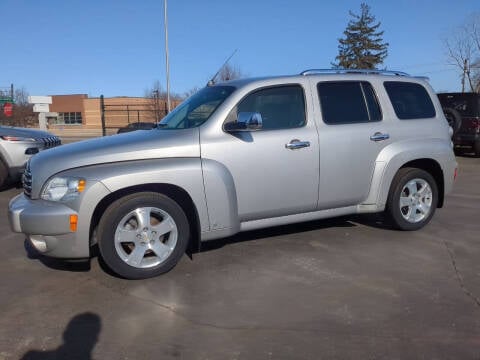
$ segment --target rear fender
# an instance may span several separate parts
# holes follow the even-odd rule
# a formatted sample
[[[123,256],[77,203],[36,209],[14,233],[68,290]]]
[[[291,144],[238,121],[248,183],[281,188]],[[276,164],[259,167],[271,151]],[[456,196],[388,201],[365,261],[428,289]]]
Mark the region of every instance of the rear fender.
[[[368,197],[362,205],[376,205],[376,210],[380,211],[384,209],[387,202],[391,184],[398,170],[408,163],[417,160],[428,160],[433,161],[439,165],[443,174],[443,179],[437,179],[437,183],[444,185],[444,188],[439,190],[442,194],[450,191],[453,185],[454,172],[457,165],[450,142],[440,139],[415,139],[394,143],[386,147],[382,150],[377,158],[373,177]]]

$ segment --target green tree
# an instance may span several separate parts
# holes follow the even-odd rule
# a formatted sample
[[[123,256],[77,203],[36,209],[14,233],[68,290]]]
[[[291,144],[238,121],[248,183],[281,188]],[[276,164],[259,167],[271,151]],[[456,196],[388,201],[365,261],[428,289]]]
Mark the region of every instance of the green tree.
[[[331,65],[336,68],[357,69],[375,69],[378,65],[382,64],[388,53],[388,43],[384,42],[382,38],[384,31],[379,31],[380,22],[375,22],[375,18],[370,12],[370,8],[366,3],[361,3],[361,14],[357,15],[351,11],[348,13],[354,18],[349,21],[345,31],[343,33],[345,38],[340,38],[338,48],[339,52],[335,59],[337,62]]]

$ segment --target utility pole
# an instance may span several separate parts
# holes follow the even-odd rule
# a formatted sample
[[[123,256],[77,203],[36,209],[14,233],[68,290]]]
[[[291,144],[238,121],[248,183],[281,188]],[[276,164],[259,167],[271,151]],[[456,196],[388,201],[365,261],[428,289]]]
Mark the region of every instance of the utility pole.
[[[467,72],[467,59],[465,59],[464,62],[463,70],[462,81],[461,80],[462,86],[462,93],[466,92],[465,91],[465,79]]]
[[[169,68],[169,62],[168,41],[168,30],[167,9],[167,0],[164,0],[164,23],[165,39],[165,43],[166,65],[166,72],[167,94],[167,110],[168,114],[171,110],[170,95],[170,89]]]

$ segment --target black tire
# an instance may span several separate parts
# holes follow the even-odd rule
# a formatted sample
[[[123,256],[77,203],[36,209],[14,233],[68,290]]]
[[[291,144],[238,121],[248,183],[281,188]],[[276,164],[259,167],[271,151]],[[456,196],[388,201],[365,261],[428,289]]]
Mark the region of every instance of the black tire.
[[[124,197],[112,203],[105,211],[99,223],[97,233],[100,253],[105,263],[113,272],[127,279],[142,279],[156,276],[169,271],[176,265],[185,252],[189,241],[190,233],[188,220],[182,208],[172,199],[162,194],[151,192],[143,192]],[[168,231],[165,235],[155,236],[162,232],[157,226],[166,222],[169,215],[168,224],[174,223],[176,229]],[[143,220],[148,219],[148,224],[140,230],[142,218],[138,211],[143,215],[149,213]],[[160,250],[167,249],[166,253],[160,255],[161,251],[157,251],[152,247],[158,245]],[[133,241],[115,241],[115,235],[119,239],[124,237]],[[139,261],[134,257],[134,251],[138,254],[143,251]],[[158,223],[152,225],[152,220]],[[131,260],[131,265],[127,262]]]
[[[453,130],[453,136],[456,135],[460,128],[462,124],[462,119],[460,114],[457,110],[450,108],[443,108],[444,114],[447,121],[452,128]]]
[[[396,174],[392,182],[388,198],[386,211],[394,227],[401,230],[407,231],[418,230],[427,224],[433,216],[437,207],[438,201],[438,187],[433,177],[426,171],[416,168],[402,168]],[[428,184],[430,191],[426,188],[425,192],[419,192],[411,193],[409,186],[420,190],[424,184]],[[402,208],[401,203],[401,196],[404,201],[413,201]],[[427,209],[428,207],[428,211],[422,212]]]
[[[2,189],[6,183],[6,181],[8,177],[8,170],[3,161],[3,160],[0,159],[0,189]]]

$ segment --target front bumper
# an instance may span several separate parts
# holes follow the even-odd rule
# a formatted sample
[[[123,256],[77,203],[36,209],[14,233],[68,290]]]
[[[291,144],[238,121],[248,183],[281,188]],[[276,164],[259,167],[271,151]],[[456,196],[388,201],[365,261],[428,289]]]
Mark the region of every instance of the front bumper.
[[[89,252],[85,250],[85,246],[82,241],[78,238],[78,233],[70,231],[70,215],[78,215],[76,211],[63,204],[51,202],[43,200],[31,200],[23,194],[21,194],[10,200],[8,213],[10,225],[13,231],[19,233],[24,233],[33,246],[40,252],[48,256],[64,258],[83,258],[89,256]]]

